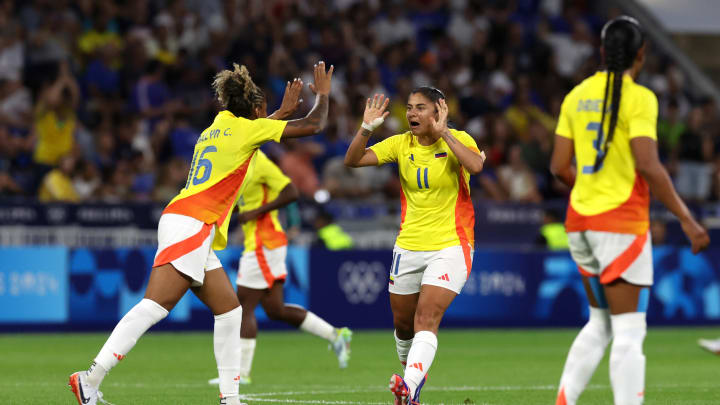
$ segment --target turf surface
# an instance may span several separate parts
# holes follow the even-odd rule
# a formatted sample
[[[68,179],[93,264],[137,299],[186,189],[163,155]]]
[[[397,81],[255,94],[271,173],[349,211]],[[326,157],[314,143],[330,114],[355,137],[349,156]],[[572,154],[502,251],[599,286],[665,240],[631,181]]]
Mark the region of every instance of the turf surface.
[[[423,404],[552,404],[566,353],[577,330],[442,330],[439,339],[439,350],[422,396]],[[354,334],[350,368],[340,371],[334,356],[320,339],[294,332],[269,332],[260,334],[252,373],[253,385],[240,387],[249,404],[295,403],[300,404],[389,404],[392,398],[386,387],[391,373],[399,371],[392,331],[362,331]],[[151,333],[143,337],[126,359],[107,376],[102,387],[106,399],[116,405],[131,404],[217,404],[217,388],[205,383],[216,374],[211,333]],[[107,334],[41,334],[19,335],[0,335],[0,404],[72,404],[77,403],[66,385],[70,372],[86,368],[106,338]],[[695,343],[698,337],[712,337],[720,335],[719,329],[650,329],[645,347],[648,360],[646,404],[720,404],[720,357],[702,351]],[[606,356],[580,400],[580,404],[612,404]]]

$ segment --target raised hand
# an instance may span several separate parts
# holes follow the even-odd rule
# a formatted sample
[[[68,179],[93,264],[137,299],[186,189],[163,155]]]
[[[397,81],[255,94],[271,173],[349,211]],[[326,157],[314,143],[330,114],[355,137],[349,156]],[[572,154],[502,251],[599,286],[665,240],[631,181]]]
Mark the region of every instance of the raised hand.
[[[325,63],[321,61],[314,65],[314,83],[311,83],[309,86],[312,92],[318,95],[329,95],[331,88],[331,83],[332,75],[335,67],[331,65],[328,71],[325,70]]]
[[[386,110],[389,104],[389,98],[385,98],[384,94],[375,94],[373,98],[367,98],[366,106],[363,117],[363,127],[371,131],[373,130],[383,123],[385,118],[389,115],[389,111]]]
[[[431,117],[431,126],[433,135],[437,138],[443,135],[447,129],[448,107],[444,99],[440,99],[435,103],[438,113],[438,117],[437,121],[434,117]]]
[[[283,117],[291,116],[297,109],[303,101],[300,97],[304,83],[300,78],[296,78],[291,82],[287,82],[286,88],[283,97],[281,104],[277,112]]]

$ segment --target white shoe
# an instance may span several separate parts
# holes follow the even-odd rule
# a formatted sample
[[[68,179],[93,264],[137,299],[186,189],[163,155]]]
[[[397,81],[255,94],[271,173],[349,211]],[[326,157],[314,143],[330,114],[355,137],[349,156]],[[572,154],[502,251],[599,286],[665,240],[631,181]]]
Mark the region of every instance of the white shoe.
[[[239,396],[234,396],[230,397],[220,398],[220,400],[219,404],[222,405],[248,405],[247,403],[241,402]]]
[[[331,346],[335,353],[338,359],[339,368],[343,369],[347,367],[350,357],[350,344],[352,337],[352,331],[346,327],[337,330],[337,335],[335,339],[331,344]]]
[[[103,403],[108,403],[102,399],[103,394],[96,388],[86,382],[87,376],[87,371],[80,371],[74,373],[70,376],[68,384],[75,395],[79,405],[96,405],[98,402]]]
[[[698,342],[699,346],[715,354],[716,354],[720,355],[720,339],[711,340],[709,339],[699,339]]]
[[[240,385],[250,385],[252,382],[250,377],[249,376],[245,377],[240,376],[242,377],[239,377],[238,381]],[[215,378],[208,380],[208,384],[213,385],[219,385],[219,378]]]

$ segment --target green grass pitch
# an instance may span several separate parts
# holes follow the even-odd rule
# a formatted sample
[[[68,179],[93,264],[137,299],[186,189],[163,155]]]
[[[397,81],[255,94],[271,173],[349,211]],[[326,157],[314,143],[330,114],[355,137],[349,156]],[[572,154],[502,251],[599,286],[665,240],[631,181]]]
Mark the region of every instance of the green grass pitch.
[[[577,330],[560,329],[556,330],[440,330],[439,351],[433,364],[422,396],[423,404],[554,404],[556,388],[567,351]],[[334,356],[321,339],[295,332],[261,332],[253,365],[253,385],[241,387],[241,392],[249,404],[389,404],[392,398],[386,383],[393,372],[399,372],[392,331],[358,331],[353,336],[351,364],[347,370],[339,370]],[[216,375],[212,346],[212,333],[150,333],[142,338],[126,359],[107,376],[102,387],[106,400],[116,405],[131,404],[218,404],[217,389],[205,382]],[[0,404],[75,404],[75,399],[66,385],[70,373],[87,367],[108,335],[104,334],[7,334],[0,337]],[[696,343],[698,337],[720,335],[720,329],[700,328],[668,329],[651,328],[646,341],[647,371],[646,404],[720,404],[720,358],[699,349]],[[581,399],[580,404],[612,404],[606,356]]]

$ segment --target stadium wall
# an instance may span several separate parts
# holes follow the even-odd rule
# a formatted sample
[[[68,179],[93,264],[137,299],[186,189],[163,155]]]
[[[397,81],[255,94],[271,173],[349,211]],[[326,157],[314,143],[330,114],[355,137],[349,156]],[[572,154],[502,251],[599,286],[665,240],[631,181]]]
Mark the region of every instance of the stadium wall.
[[[142,297],[155,251],[154,247],[103,249],[52,247],[2,247],[0,253],[0,331],[10,332],[33,331],[108,330]],[[462,293],[450,307],[443,322],[446,327],[534,327],[575,326],[583,323],[587,315],[587,306],[579,275],[567,252],[528,251],[478,249],[475,253],[472,273]],[[388,250],[331,251],[292,246],[288,250],[288,279],[284,288],[288,301],[303,305],[333,323],[358,328],[391,328],[392,322],[389,309],[387,287],[392,252]],[[648,313],[649,324],[657,325],[688,325],[717,324],[720,320],[720,251],[713,249],[699,256],[692,255],[688,248],[654,247],[655,281]],[[211,329],[213,317],[190,292],[157,328],[169,330]],[[242,250],[230,247],[218,254],[232,280]],[[260,308],[257,315],[262,328],[277,328],[282,326],[269,321]]]

